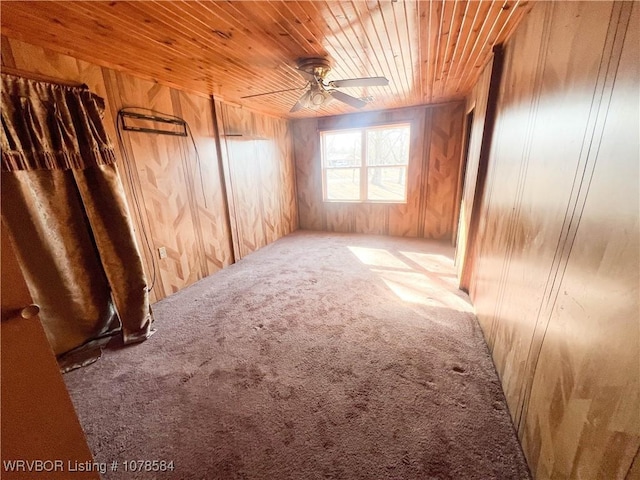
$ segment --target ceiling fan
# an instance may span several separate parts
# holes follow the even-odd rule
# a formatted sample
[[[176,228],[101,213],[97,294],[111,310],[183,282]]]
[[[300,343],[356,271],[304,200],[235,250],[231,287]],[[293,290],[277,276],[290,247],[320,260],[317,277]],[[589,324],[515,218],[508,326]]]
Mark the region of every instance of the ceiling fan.
[[[337,100],[356,108],[363,108],[371,100],[358,98],[336,89],[341,88],[356,87],[387,86],[390,82],[384,77],[370,77],[325,81],[327,75],[332,69],[327,59],[314,57],[299,60],[297,64],[297,71],[308,83],[303,87],[275,91],[245,96],[240,98],[249,98],[303,89],[307,89],[289,112],[293,113],[305,108],[316,110],[330,101]]]

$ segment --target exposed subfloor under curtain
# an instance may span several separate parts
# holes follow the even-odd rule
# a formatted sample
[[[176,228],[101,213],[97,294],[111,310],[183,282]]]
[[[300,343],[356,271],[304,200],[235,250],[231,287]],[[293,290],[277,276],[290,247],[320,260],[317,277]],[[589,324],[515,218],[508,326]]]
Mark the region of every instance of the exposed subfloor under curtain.
[[[466,479],[529,479],[529,473],[507,410],[500,383],[467,296],[457,289],[451,246],[417,239],[298,231],[154,305],[157,333],[143,344],[117,350],[107,350],[97,363],[64,376],[96,461],[155,460],[173,461],[174,472],[160,473],[108,472],[103,478],[314,480],[319,479]]]

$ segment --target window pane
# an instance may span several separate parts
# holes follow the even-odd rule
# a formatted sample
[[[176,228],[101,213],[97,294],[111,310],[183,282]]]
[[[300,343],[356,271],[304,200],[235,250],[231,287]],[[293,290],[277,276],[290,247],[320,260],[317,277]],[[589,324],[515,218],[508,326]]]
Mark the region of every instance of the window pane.
[[[361,166],[362,143],[362,135],[360,131],[348,131],[350,132],[332,133],[323,133],[324,149],[324,167],[336,167]]]
[[[326,182],[327,200],[360,200],[360,169],[352,168],[341,168],[337,169],[326,169]]]
[[[405,201],[406,189],[406,175],[407,171],[406,167],[374,167],[368,169],[368,200],[381,201]]]
[[[367,129],[367,165],[373,166],[384,165],[407,165],[409,158],[410,127],[407,125],[398,127]]]

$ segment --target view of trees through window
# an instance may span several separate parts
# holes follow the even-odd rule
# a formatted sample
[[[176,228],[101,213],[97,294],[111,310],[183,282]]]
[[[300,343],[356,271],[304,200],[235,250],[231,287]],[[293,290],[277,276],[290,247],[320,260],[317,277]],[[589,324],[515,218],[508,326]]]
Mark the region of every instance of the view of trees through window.
[[[406,190],[410,137],[410,126],[406,124],[329,132],[322,132],[323,188],[325,201],[339,201],[406,202]]]

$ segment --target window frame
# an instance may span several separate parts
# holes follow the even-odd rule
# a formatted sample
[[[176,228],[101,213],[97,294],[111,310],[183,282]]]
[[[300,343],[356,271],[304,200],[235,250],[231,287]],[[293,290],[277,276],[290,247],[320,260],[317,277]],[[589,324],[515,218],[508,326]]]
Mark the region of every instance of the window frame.
[[[382,204],[391,204],[400,205],[408,203],[409,166],[411,159],[411,141],[412,123],[408,121],[379,124],[365,125],[356,127],[337,129],[319,130],[321,163],[322,187],[323,202],[328,203],[344,203],[359,204],[363,203]],[[367,165],[367,132],[371,130],[387,129],[396,127],[407,127],[409,131],[409,139],[407,164],[398,165]],[[325,135],[335,133],[347,133],[350,132],[360,132],[361,136],[361,157],[359,166],[346,166],[330,167],[325,165]],[[372,200],[368,199],[369,173],[370,168],[403,168],[405,171],[404,194],[402,200]],[[345,200],[347,199],[339,199],[335,200],[327,198],[327,170],[358,169],[360,177],[359,199]]]

